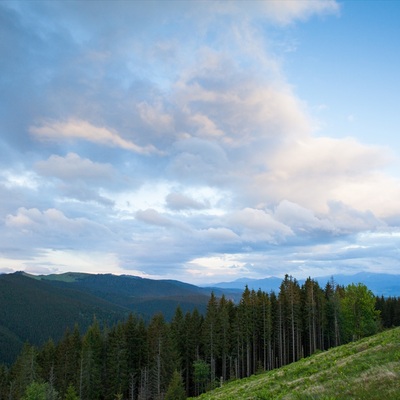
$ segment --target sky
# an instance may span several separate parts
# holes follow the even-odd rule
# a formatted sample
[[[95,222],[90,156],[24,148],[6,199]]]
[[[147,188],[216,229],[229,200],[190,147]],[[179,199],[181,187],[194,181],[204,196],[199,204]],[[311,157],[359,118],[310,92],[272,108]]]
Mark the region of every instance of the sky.
[[[36,275],[71,271],[135,275],[155,279],[175,279],[194,284],[208,284],[242,278],[262,278],[290,274],[298,279],[364,271],[398,274],[400,270],[400,54],[400,1],[271,0],[245,1],[4,1],[0,2],[0,272],[25,271]]]

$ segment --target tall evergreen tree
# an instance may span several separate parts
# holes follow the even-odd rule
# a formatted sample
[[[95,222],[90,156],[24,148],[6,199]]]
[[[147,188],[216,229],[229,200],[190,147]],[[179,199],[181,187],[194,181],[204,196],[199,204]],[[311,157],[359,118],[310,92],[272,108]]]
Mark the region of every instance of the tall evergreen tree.
[[[79,385],[79,397],[83,400],[95,400],[100,399],[103,391],[102,382],[103,350],[103,338],[98,321],[95,319],[91,326],[88,329],[83,338],[82,345],[82,350],[80,366]]]
[[[220,299],[218,305],[217,313],[218,317],[217,322],[217,331],[219,334],[218,347],[218,351],[221,367],[222,368],[218,369],[223,380],[227,380],[228,374],[228,359],[231,355],[231,339],[230,335],[231,327],[231,318],[233,303],[226,300],[224,294]]]
[[[106,393],[108,398],[111,398],[118,393],[128,394],[129,388],[128,353],[124,328],[121,322],[111,329],[107,336],[106,343],[106,364],[105,369]]]
[[[187,396],[184,388],[182,378],[178,371],[174,371],[174,373],[170,383],[167,390],[164,400],[186,400]]]
[[[55,380],[59,391],[62,396],[64,395],[70,383],[76,387],[79,387],[79,377],[81,354],[82,340],[78,326],[76,324],[72,333],[67,327],[67,329],[63,337],[56,346],[55,358],[54,363]]]
[[[252,353],[253,335],[254,329],[253,308],[253,304],[252,294],[248,287],[246,286],[241,298],[240,302],[238,306],[238,321],[240,325],[241,341],[240,347],[241,347],[242,358],[241,367],[243,376],[250,376],[252,373]]]
[[[317,346],[318,338],[317,333],[318,313],[317,306],[318,300],[317,302],[318,291],[319,287],[317,283],[309,277],[305,282],[303,286],[304,300],[303,312],[304,326],[304,333],[306,334],[305,341],[307,345],[307,355],[313,354],[317,350]]]
[[[202,344],[201,340],[203,328],[203,318],[196,308],[192,313],[188,312],[186,313],[184,321],[184,349],[182,357],[183,357],[183,370],[186,387],[186,393],[189,395],[194,393],[194,362],[200,358],[200,354],[202,350],[201,346]]]
[[[282,312],[284,320],[283,339],[283,353],[284,351],[283,360],[284,364],[295,361],[301,356],[300,352],[301,332],[301,295],[300,288],[296,279],[295,280],[292,276],[286,275],[280,287],[279,300],[281,304]]]
[[[257,297],[259,326],[260,354],[259,353],[260,361],[264,370],[268,370],[272,368],[272,311],[271,302],[268,294],[260,290],[257,293]]]
[[[23,348],[21,353],[12,367],[10,372],[11,390],[11,398],[15,398],[17,399],[21,398],[25,391],[27,387],[39,377],[39,367],[37,361],[37,348],[26,343]]]
[[[148,347],[147,328],[142,318],[130,314],[124,325],[125,339],[127,350],[127,365],[129,377],[129,384],[130,400],[134,395],[134,393],[138,393],[140,383],[140,379],[143,368],[148,364]]]
[[[37,360],[39,367],[39,379],[42,381],[47,381],[49,384],[51,389],[54,389],[56,380],[55,373],[56,346],[51,338],[38,350]]]
[[[212,386],[216,380],[216,367],[217,357],[219,356],[218,352],[220,345],[219,338],[218,325],[218,302],[216,296],[212,291],[207,307],[207,311],[205,317],[203,326],[203,330],[204,350],[206,359],[210,366],[210,378]]]
[[[178,369],[177,355],[172,344],[170,329],[162,314],[156,314],[152,319],[148,327],[149,358],[150,376],[150,387],[154,399],[159,400],[164,396],[169,383],[172,377],[174,370]]]
[[[181,372],[184,368],[183,362],[186,344],[185,346],[185,322],[182,310],[180,306],[178,306],[175,311],[175,313],[170,325],[171,338],[173,346],[178,358],[178,367]]]

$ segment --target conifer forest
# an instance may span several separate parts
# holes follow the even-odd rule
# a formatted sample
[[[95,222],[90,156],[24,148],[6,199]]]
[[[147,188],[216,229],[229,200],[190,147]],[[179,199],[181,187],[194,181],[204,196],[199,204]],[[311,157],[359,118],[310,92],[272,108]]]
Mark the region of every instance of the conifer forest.
[[[166,321],[162,314],[155,314],[149,322],[133,314],[113,326],[107,326],[94,317],[93,322],[86,332],[81,332],[78,326],[66,330],[62,339],[56,343],[49,339],[44,345],[36,347],[27,343],[13,365],[0,365],[0,400],[65,399],[98,400],[102,399],[157,400],[178,400],[196,396],[226,382],[283,366],[307,356],[375,333],[382,329],[400,325],[400,299],[377,297],[363,284],[352,284],[345,287],[337,285],[332,279],[323,287],[309,277],[302,286],[292,276],[285,276],[277,293],[250,290],[246,287],[242,294],[240,302],[235,303],[224,296],[218,298],[212,293],[204,316],[196,310],[184,314],[178,306],[171,321]]]

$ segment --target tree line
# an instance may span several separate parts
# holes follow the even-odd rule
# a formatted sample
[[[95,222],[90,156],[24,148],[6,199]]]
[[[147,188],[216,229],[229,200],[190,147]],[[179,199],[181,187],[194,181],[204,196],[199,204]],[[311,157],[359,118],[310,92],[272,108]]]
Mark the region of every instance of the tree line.
[[[73,330],[67,329],[62,339],[56,344],[51,339],[40,348],[26,344],[12,367],[0,366],[0,400],[99,400],[113,399],[128,400],[177,400],[198,395],[230,380],[243,378],[259,372],[274,369],[321,351],[376,333],[379,329],[400,325],[400,299],[377,297],[363,284],[344,286],[336,285],[332,278],[323,289],[315,280],[308,278],[302,286],[293,277],[286,275],[282,282],[278,293],[249,290],[246,286],[239,303],[235,303],[224,296],[218,298],[212,293],[208,303],[206,312],[203,316],[196,310],[184,314],[178,306],[171,321],[167,323],[162,314],[155,314],[147,324],[135,314],[111,327],[101,325],[96,318],[85,333],[81,334],[77,325]]]

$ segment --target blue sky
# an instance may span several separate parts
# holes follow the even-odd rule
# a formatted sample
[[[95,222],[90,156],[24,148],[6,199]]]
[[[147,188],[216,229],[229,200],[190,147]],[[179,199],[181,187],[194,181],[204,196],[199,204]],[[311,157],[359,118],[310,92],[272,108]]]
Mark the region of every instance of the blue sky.
[[[145,277],[177,279],[195,284],[232,280],[242,277],[260,278],[290,274],[298,278],[364,271],[398,273],[400,237],[399,114],[400,94],[400,54],[398,50],[400,3],[396,1],[169,1],[127,2],[2,1],[0,12],[0,272],[60,273],[70,271],[140,275]]]

